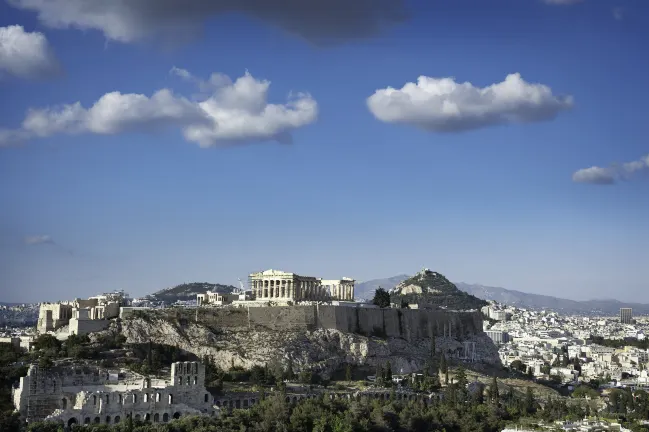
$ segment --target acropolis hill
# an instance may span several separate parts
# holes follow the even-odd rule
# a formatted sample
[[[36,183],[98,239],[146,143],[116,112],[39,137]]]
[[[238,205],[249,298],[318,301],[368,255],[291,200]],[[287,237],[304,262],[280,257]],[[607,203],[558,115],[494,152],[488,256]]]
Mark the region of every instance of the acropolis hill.
[[[326,286],[321,280],[274,270],[251,274],[252,299],[241,293],[232,298],[219,294],[199,294],[199,308],[174,308],[134,311],[122,320],[119,330],[133,343],[150,342],[175,345],[202,358],[208,357],[218,364],[248,368],[277,360],[290,361],[295,370],[309,369],[328,375],[344,364],[366,365],[371,366],[389,361],[399,371],[406,373],[420,370],[429,356],[433,337],[439,350],[443,350],[448,356],[489,363],[498,363],[496,348],[483,332],[481,313],[476,310],[450,310],[441,305],[412,304],[410,308],[391,307],[383,308],[353,301],[353,278],[327,280]],[[444,299],[453,298],[453,293],[446,289]]]

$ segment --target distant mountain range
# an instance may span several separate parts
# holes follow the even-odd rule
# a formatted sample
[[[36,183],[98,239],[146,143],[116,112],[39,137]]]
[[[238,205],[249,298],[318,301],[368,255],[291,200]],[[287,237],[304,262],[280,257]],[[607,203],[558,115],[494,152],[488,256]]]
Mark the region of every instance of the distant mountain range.
[[[626,303],[611,299],[580,301],[559,298],[551,296],[529,293],[497,287],[491,287],[478,284],[469,284],[461,282],[455,282],[457,288],[484,300],[493,300],[499,303],[519,307],[539,310],[543,309],[550,310],[565,314],[586,315],[619,315],[619,308],[628,307],[633,308],[633,315],[649,315],[649,304],[633,303]],[[381,287],[387,290],[395,288],[400,283],[410,277],[407,275],[399,275],[394,277],[364,281],[356,284],[355,289],[356,298],[372,299],[376,288]]]

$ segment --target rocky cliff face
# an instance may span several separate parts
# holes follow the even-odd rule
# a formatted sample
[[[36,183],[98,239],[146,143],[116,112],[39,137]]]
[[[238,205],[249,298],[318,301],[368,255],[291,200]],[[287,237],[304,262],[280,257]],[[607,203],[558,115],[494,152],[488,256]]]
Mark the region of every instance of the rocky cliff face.
[[[148,319],[133,317],[123,321],[121,330],[129,343],[145,343],[151,342],[176,346],[200,357],[210,356],[217,364],[226,369],[233,366],[250,367],[269,363],[274,360],[291,361],[295,373],[305,369],[320,372],[325,378],[346,363],[372,367],[389,361],[397,373],[407,373],[421,370],[430,354],[431,340],[423,339],[412,343],[400,338],[389,338],[368,337],[353,333],[348,333],[333,329],[320,329],[310,330],[300,329],[279,331],[242,328],[228,328],[216,329],[194,322],[180,324],[155,316]],[[468,337],[464,342],[475,342],[477,357],[484,362],[494,364],[498,362],[497,349],[484,333]],[[448,357],[465,352],[463,343],[450,338],[438,337],[436,341],[437,349],[446,353]]]

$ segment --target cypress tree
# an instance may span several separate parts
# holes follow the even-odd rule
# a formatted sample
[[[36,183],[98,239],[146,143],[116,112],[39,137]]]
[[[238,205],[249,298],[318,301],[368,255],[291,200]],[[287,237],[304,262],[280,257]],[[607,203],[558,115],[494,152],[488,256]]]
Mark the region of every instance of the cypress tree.
[[[392,376],[391,365],[390,361],[387,361],[386,365],[385,374],[385,378],[386,384],[390,385],[392,382]]]
[[[499,404],[499,398],[500,400],[499,392],[496,375],[494,373],[491,388],[491,392],[492,402],[497,405]]]

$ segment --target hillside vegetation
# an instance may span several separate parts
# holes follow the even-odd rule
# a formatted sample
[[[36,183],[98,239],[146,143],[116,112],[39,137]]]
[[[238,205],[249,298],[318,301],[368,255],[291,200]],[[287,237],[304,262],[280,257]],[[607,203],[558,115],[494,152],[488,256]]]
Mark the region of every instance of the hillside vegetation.
[[[225,293],[229,293],[236,288],[230,285],[216,284],[204,282],[193,282],[178,285],[174,287],[164,289],[146,296],[147,301],[162,302],[166,304],[172,304],[178,301],[184,301],[195,300],[198,293],[204,293],[209,290],[214,292]]]
[[[424,270],[398,284],[390,293],[391,301],[395,303],[407,302],[409,304],[424,304],[454,310],[460,310],[479,309],[487,304],[487,302],[465,292],[460,290],[442,274],[427,269]]]

